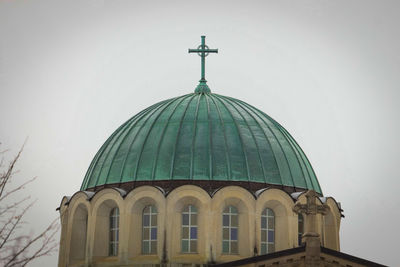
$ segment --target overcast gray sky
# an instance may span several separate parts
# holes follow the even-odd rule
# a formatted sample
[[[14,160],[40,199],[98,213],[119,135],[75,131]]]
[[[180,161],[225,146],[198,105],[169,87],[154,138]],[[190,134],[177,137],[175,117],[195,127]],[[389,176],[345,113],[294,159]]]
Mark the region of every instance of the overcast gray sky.
[[[207,57],[206,76],[213,92],[241,99],[262,110],[282,124],[295,138],[308,156],[318,176],[323,192],[341,202],[346,216],[342,221],[340,235],[342,252],[393,266],[398,265],[400,186],[399,164],[400,94],[400,1],[178,1],[108,1],[0,0],[0,143],[14,155],[28,135],[28,141],[18,167],[17,178],[21,181],[37,175],[39,179],[24,192],[38,199],[36,206],[28,215],[29,227],[38,231],[59,214],[55,210],[64,195],[71,195],[78,190],[91,160],[106,138],[122,123],[141,110],[158,101],[192,92],[197,84],[200,73],[200,59],[186,50],[198,46],[201,34],[206,34],[209,47],[219,49],[219,54]],[[58,255],[35,261],[31,266],[56,266]]]

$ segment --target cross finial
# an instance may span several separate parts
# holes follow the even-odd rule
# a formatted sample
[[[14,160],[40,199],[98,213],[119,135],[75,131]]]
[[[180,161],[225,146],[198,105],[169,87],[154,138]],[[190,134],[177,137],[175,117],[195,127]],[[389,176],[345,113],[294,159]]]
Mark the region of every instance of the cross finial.
[[[201,44],[196,48],[198,49],[189,49],[188,52],[191,53],[197,53],[201,58],[201,77],[199,85],[196,87],[195,92],[198,93],[210,93],[210,90],[207,84],[206,85],[207,81],[205,78],[205,57],[209,55],[209,53],[218,53],[218,49],[210,49],[205,43],[205,36],[201,36]]]

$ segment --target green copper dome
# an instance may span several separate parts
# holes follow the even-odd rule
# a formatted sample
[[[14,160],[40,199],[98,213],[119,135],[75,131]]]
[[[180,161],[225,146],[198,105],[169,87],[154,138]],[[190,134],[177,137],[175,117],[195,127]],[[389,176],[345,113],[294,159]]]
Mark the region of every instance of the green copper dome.
[[[260,187],[278,186],[299,189],[312,189],[322,194],[317,178],[308,160],[300,147],[287,131],[277,122],[261,111],[242,101],[228,97],[210,93],[194,93],[159,102],[142,111],[120,126],[108,139],[96,154],[86,174],[80,190],[91,190],[109,185],[120,185],[145,182],[150,184],[159,182],[168,183],[193,183],[200,182],[233,184],[237,182],[256,184]]]

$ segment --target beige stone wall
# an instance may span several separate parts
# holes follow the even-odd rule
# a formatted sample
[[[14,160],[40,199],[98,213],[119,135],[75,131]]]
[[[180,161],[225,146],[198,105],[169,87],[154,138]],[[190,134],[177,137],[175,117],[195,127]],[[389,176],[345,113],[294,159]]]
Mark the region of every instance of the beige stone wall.
[[[253,256],[255,247],[260,251],[260,231],[261,213],[266,207],[273,210],[275,214],[275,249],[280,250],[297,247],[297,214],[293,212],[295,201],[291,196],[282,190],[274,189],[267,189],[256,198],[248,191],[238,186],[229,186],[221,189],[212,196],[198,186],[186,185],[175,189],[166,196],[157,188],[149,186],[138,187],[127,194],[114,189],[103,189],[95,194],[91,193],[78,192],[71,199],[63,198],[60,208],[62,229],[59,257],[59,266],[150,266],[161,263],[164,257],[167,261],[169,266],[186,266],[184,264],[205,264],[212,261],[219,262],[225,262]],[[222,253],[222,210],[229,205],[235,206],[239,212],[239,233],[238,237],[239,251],[237,255],[226,255]],[[181,253],[181,213],[186,205],[193,205],[197,207],[198,213],[198,252],[193,254]],[[326,216],[318,215],[318,228],[324,246],[339,250],[339,238],[340,212],[335,201],[329,198],[325,202],[330,206],[330,213]],[[141,252],[142,228],[142,210],[149,205],[155,205],[158,211],[157,226],[158,230],[157,241],[157,254],[144,256]],[[120,211],[120,218],[119,251],[118,256],[108,257],[109,235],[109,213],[113,207],[118,207]],[[296,201],[305,203],[305,195],[300,195]]]

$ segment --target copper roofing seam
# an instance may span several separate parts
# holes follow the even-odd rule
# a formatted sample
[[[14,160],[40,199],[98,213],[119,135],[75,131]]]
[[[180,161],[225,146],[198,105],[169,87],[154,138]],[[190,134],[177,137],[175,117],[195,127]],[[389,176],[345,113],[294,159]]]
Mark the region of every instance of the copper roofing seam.
[[[302,176],[306,187],[309,188],[309,184],[306,178],[309,178],[311,181],[311,177],[310,177],[308,172],[306,169],[307,173],[307,176],[304,169],[307,166],[300,164],[303,163],[304,165],[303,159],[300,154],[296,147],[294,145],[292,141],[294,139],[287,133],[289,132],[285,131],[283,127],[279,127],[280,131],[285,135],[291,149],[295,155],[296,159],[297,159],[297,163],[299,166],[301,170],[303,175]],[[313,188],[315,189],[313,185],[311,183],[311,188]]]
[[[197,122],[198,114],[199,107],[202,94],[197,94],[198,100],[197,98],[197,103],[195,113],[193,124],[192,135],[192,139],[190,155],[190,167],[189,176],[190,180],[193,180],[193,175],[194,169],[193,171],[194,159],[194,150],[196,135]]]
[[[266,178],[265,171],[263,164],[262,158],[260,153],[260,149],[258,143],[256,139],[253,131],[248,123],[248,122],[243,115],[241,111],[240,113],[239,110],[234,106],[238,104],[234,101],[229,101],[230,105],[234,108],[241,117],[246,124],[246,125],[250,132],[256,147],[259,161],[261,168],[264,180],[264,182],[266,182]],[[241,107],[243,111],[250,115],[246,110]]]
[[[268,138],[265,133],[264,129],[263,129],[258,121],[251,113],[251,112],[255,114],[260,120],[260,116],[254,111],[248,107],[242,104],[241,102],[237,101],[237,104],[241,106],[243,110],[249,114],[253,119],[256,123],[258,127],[263,134],[267,143],[268,143],[270,149],[273,157],[273,159],[279,172],[279,178],[280,176],[280,171],[279,166],[276,160],[276,156],[271,144]],[[267,178],[264,172],[265,182],[266,183],[268,183]],[[263,171],[264,169],[264,164],[261,156],[261,163],[263,166]],[[281,183],[282,185],[282,181],[281,179]]]
[[[283,140],[284,140],[287,142],[289,146],[291,151],[294,152],[292,146],[291,145],[289,141],[288,143],[287,137],[283,132],[281,129],[285,128],[278,123],[272,118],[266,114],[264,113],[269,119],[269,122],[273,124],[279,133],[283,136]],[[291,174],[294,188],[295,187],[299,187],[299,186],[296,185],[296,180],[293,173],[292,168],[291,164],[289,164],[289,167],[291,171]],[[302,170],[297,158],[296,154],[294,153],[295,161],[297,163],[300,170],[302,173]],[[285,152],[285,158],[289,161],[287,154]],[[282,144],[281,142],[278,143]],[[307,182],[306,185],[307,187]],[[292,161],[291,159],[290,161]],[[303,178],[304,180],[304,177]],[[301,188],[301,185],[300,187]]]
[[[123,179],[123,175],[125,170],[125,166],[128,158],[131,152],[131,149],[136,140],[136,139],[146,123],[152,115],[162,107],[166,102],[170,100],[171,99],[162,102],[159,102],[157,106],[156,106],[148,112],[143,116],[137,119],[135,124],[133,128],[135,128],[136,124],[140,122],[144,117],[146,117],[143,123],[138,129],[128,148],[125,156],[123,162],[121,169],[120,178],[120,183],[121,183]]]
[[[310,179],[313,185],[313,187],[318,189],[322,196],[322,190],[319,183],[318,179],[310,162],[307,156],[301,147],[293,137],[292,139],[298,148],[301,152],[302,158],[305,158],[304,162],[306,163],[306,167],[308,172],[311,170],[311,171],[313,175],[310,174]],[[318,187],[315,187],[315,181],[317,186]],[[291,136],[289,132],[289,136]],[[286,129],[285,130],[287,133]]]
[[[191,94],[187,94],[180,97],[177,97],[174,101],[178,99],[180,99],[180,100],[176,105],[169,116],[163,128],[159,141],[157,146],[157,150],[154,161],[153,160],[152,176],[152,180],[155,180],[155,174],[158,160],[159,156],[159,153],[162,141],[164,139],[165,133],[166,130],[170,122],[170,120],[175,113],[175,112],[180,104],[186,99],[191,96]]]
[[[292,181],[292,186],[295,186],[292,173],[290,166],[290,164],[288,160],[285,152],[279,140],[274,132],[266,120],[261,116],[259,116],[261,120],[262,120],[269,130],[270,132],[274,137],[281,151],[287,165],[289,171],[290,177]],[[259,110],[243,101],[237,100],[238,101],[251,109],[255,109],[256,111],[260,111]],[[282,173],[280,173],[281,180],[281,184],[284,185],[285,185],[282,178]],[[264,113],[260,113],[264,115],[266,114]],[[270,118],[269,116],[268,118]],[[286,185],[287,187],[287,184]]]
[[[289,141],[290,145],[294,147],[292,149],[295,153],[298,160],[301,168],[303,173],[303,177],[307,188],[311,188],[316,189],[313,184],[312,182],[312,178],[308,170],[305,161],[304,163],[304,159],[298,149],[298,146],[293,142],[294,140],[291,135],[287,132],[285,128],[281,127],[280,128],[280,129],[285,135]],[[307,176],[306,178],[306,173],[304,172],[307,172]],[[300,163],[303,163],[303,165],[301,164]],[[311,185],[308,184],[312,183],[311,184]],[[305,168],[306,170],[303,169]],[[303,166],[304,164],[304,168]]]
[[[296,144],[300,150],[302,155],[304,156],[306,160],[305,160],[308,169],[309,167],[313,173],[313,178],[311,179],[312,183],[315,179],[316,180],[321,194],[322,194],[322,191],[318,181],[317,176],[316,176],[312,166],[309,161],[307,157],[301,147],[302,146],[299,146],[296,140],[289,134],[289,135],[293,140]],[[247,103],[240,100],[236,100],[239,102],[244,104],[244,105],[252,107],[254,109],[268,118],[273,122],[278,125],[282,128],[287,132],[287,130],[271,117],[267,114],[260,110],[255,107],[253,107],[248,104]]]
[[[227,112],[231,117],[233,121],[237,131],[241,145],[243,154],[244,156],[246,169],[247,177],[248,182],[250,182],[250,173],[249,168],[248,161],[244,146],[243,138],[240,132],[239,127],[232,113],[227,107],[224,102],[227,100],[222,101],[220,98],[220,95],[214,95],[221,103],[225,108],[227,111]]]
[[[158,103],[155,105],[153,105],[151,110],[149,112],[149,109],[145,109],[145,113],[135,119],[135,124],[133,125],[132,126],[129,133],[131,133],[131,132],[139,122],[140,121],[146,116],[148,116],[146,120],[148,120],[148,119],[151,115],[153,113],[162,105],[166,102],[170,100],[170,99]],[[119,176],[120,176],[120,180],[119,183],[121,183],[123,178],[123,175],[125,167],[126,162],[130,152],[130,150],[140,131],[141,128],[139,128],[134,137],[129,145],[121,167],[121,170]]]
[[[142,155],[144,147],[145,147],[147,140],[155,124],[162,113],[177,99],[175,98],[172,100],[168,101],[158,113],[152,120],[150,127],[148,130],[144,140],[143,140],[139,155],[138,156],[136,163],[136,166],[134,176],[134,180],[136,181],[138,177],[137,176]],[[154,113],[150,116],[152,117],[155,113]]]
[[[209,150],[209,174],[210,180],[213,180],[213,168],[212,170],[213,164],[212,166],[213,158],[213,151],[212,131],[212,121],[210,117],[210,106],[207,94],[203,94],[205,95],[205,99],[207,106],[207,112],[208,126],[209,144],[208,148]]]
[[[183,120],[186,114],[188,108],[195,95],[192,92],[190,100],[189,99],[188,103],[185,108],[180,121],[179,123],[179,127],[176,136],[176,138],[173,150],[173,154],[171,158],[170,177],[170,179],[173,179],[174,170],[176,153],[177,146],[182,126]]]
[[[315,182],[316,184],[318,189],[322,196],[323,194],[322,189],[320,185],[316,174],[307,156],[304,152],[300,145],[299,146],[297,142],[294,138],[293,140],[298,147],[302,153],[302,155],[305,159],[306,165],[308,172],[310,169],[313,175],[311,181],[315,187]]]
[[[113,138],[116,135],[117,131],[123,127],[132,120],[134,119],[132,118],[123,123],[116,131],[115,130],[112,134],[103,144],[97,152],[95,156],[91,162],[87,171],[85,175],[84,180],[81,186],[81,190],[89,186],[89,182],[92,180],[91,178],[94,168],[95,165],[97,165],[98,160],[101,156],[103,154],[104,150],[109,143]]]
[[[99,157],[101,156],[101,155],[104,151],[106,147],[120,129],[126,124],[130,122],[134,121],[140,116],[147,112],[149,110],[153,108],[159,104],[160,103],[156,103],[145,109],[140,112],[128,120],[114,131],[112,134],[102,146],[98,152],[100,154]],[[97,167],[98,159],[94,158],[92,162],[93,164],[90,165],[88,172],[88,174],[90,169],[90,174],[88,177],[88,181],[93,181],[94,176],[92,178],[93,170]],[[94,186],[97,186],[97,177],[96,179],[96,184],[95,182]],[[90,184],[88,184],[85,186],[86,188],[90,186]],[[81,187],[82,190],[85,187]]]
[[[144,110],[146,111],[138,113],[141,114],[138,116],[134,116],[135,119],[131,121],[131,122],[127,127],[123,129],[123,133],[124,132],[127,130],[126,134],[122,137],[122,141],[121,139],[120,142],[115,152],[114,153],[111,163],[108,169],[108,174],[107,172],[106,180],[107,180],[111,177],[109,177],[112,167],[115,162],[114,160],[116,155],[117,155],[122,144],[125,140],[126,137],[129,136],[130,133],[134,127],[137,123],[138,119],[139,120],[141,119],[145,112],[146,114],[148,110],[146,109]],[[117,142],[117,140],[115,140],[112,146],[113,147]],[[122,135],[122,134],[118,137],[120,138]],[[112,149],[111,147],[110,151],[110,153]],[[119,180],[121,180],[120,178]]]
[[[322,194],[322,190],[319,184],[319,182],[311,164],[308,158],[301,147],[297,142],[286,129],[277,122],[275,120],[275,123],[281,127],[287,134],[301,153],[300,152],[303,162],[305,163],[307,171],[309,175],[312,186],[314,189],[318,189],[321,194]],[[310,171],[311,169],[312,174],[311,176]],[[315,180],[317,184],[315,186]]]
[[[258,121],[258,119],[257,121],[253,115],[253,117],[263,134],[271,150],[273,157],[275,163],[279,172],[278,175],[281,181],[282,186],[283,184],[283,183],[281,175],[281,168],[282,168],[278,163],[277,159],[275,158],[277,157],[273,147],[267,135],[266,134],[264,129]],[[243,105],[246,109],[246,111],[250,113],[249,110],[257,116],[265,125],[271,133],[273,136],[273,133],[269,126],[266,124],[262,117],[258,114],[257,110],[254,110],[254,108],[246,103],[241,101],[236,101],[240,104],[238,105]]]
[[[214,98],[216,98],[211,94],[209,94],[209,96],[216,108],[221,124],[223,131],[225,150],[225,158],[227,165],[226,163],[226,168],[228,179],[229,180],[233,179],[232,178],[232,169],[230,165],[230,154],[229,152],[230,150],[228,146],[226,132],[225,124],[224,124],[220,109],[219,110],[219,106],[216,103]]]
[[[120,127],[115,131],[114,132],[108,141],[107,145],[102,152],[102,153],[97,162],[96,161],[96,166],[100,161],[101,165],[96,178],[96,187],[99,183],[99,181],[103,171],[104,166],[109,154],[116,142],[116,140],[124,131],[134,120],[134,119],[130,120],[129,120]],[[107,182],[108,177],[106,175],[104,183],[105,185]],[[100,159],[101,156],[102,160],[101,162]]]

